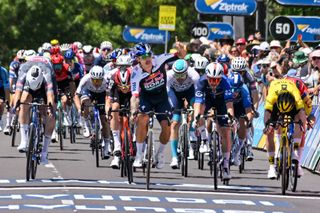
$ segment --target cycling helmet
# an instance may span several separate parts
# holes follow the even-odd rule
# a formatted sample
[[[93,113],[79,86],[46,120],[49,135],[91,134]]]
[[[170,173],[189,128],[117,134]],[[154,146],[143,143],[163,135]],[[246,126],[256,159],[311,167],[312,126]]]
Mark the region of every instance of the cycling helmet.
[[[136,44],[134,48],[135,50],[135,56],[139,56],[147,54],[152,54],[150,45],[146,43],[140,43]]]
[[[116,60],[116,65],[119,66],[131,66],[132,64],[132,60],[130,56],[131,55],[120,55]]]
[[[109,57],[111,58],[109,59],[115,60],[120,56],[122,55],[122,49],[116,48],[118,49],[116,49],[111,52]]]
[[[62,55],[58,54],[53,54],[55,55],[51,55],[51,60],[52,64],[62,64],[64,59]]]
[[[62,52],[64,52],[71,48],[71,45],[67,43],[65,43],[60,46]]]
[[[115,83],[120,90],[124,93],[126,93],[130,92],[130,84],[131,70],[129,69],[125,69],[127,70],[119,70],[115,73],[115,77],[114,79]]]
[[[52,39],[50,42],[52,46],[58,45],[59,43],[60,42],[56,39]]]
[[[35,91],[36,90],[40,88],[42,84],[44,78],[43,75],[41,68],[38,66],[34,65],[29,69],[27,73],[26,80],[29,84],[30,89]]]
[[[91,78],[94,79],[103,79],[104,75],[104,72],[102,67],[95,65],[97,66],[93,66],[90,71]]]
[[[294,108],[295,104],[295,100],[292,94],[287,91],[283,92],[279,92],[281,93],[278,95],[277,103],[276,103],[278,108],[281,113],[287,113],[291,111]]]
[[[211,63],[207,66],[205,70],[207,77],[212,78],[222,78],[223,74],[223,68],[221,64],[216,62],[213,62]]]
[[[42,44],[42,50],[45,51],[50,52],[52,45],[50,43],[46,42]]]
[[[191,54],[189,59],[190,63],[190,66],[193,66],[195,62],[196,58],[201,57],[203,57],[198,53],[194,53],[192,54]]]
[[[230,62],[230,58],[225,54],[223,54],[219,55],[219,57],[217,58],[217,62],[222,63],[229,63]]]
[[[229,77],[229,81],[233,90],[238,90],[242,87],[243,83],[243,81],[242,76],[238,73],[231,73]]]
[[[186,72],[187,72],[188,68],[188,64],[186,60],[182,59],[179,59],[175,61],[172,67],[174,72],[178,74],[182,74]]]
[[[247,62],[246,62],[245,58],[241,57],[237,57],[233,59],[231,63],[231,66],[232,70],[236,72],[246,70],[247,66]]]
[[[82,49],[83,46],[81,42],[77,41],[76,41],[72,43],[74,44],[73,45],[77,47],[77,49]]]
[[[26,51],[22,49],[18,51],[16,55],[18,59],[25,59],[24,52]]]
[[[27,57],[36,56],[36,52],[34,50],[30,49],[31,50],[25,50],[24,53],[24,57]]]
[[[196,57],[194,61],[194,67],[195,69],[204,70],[209,63],[208,59],[206,57],[200,56],[198,57]]]
[[[83,50],[85,54],[89,54],[92,53],[93,49],[94,48],[90,45],[84,45],[83,48]]]
[[[72,49],[70,49],[66,51],[64,55],[64,57],[66,60],[70,60],[74,59],[75,55],[75,54]]]
[[[106,50],[104,49],[112,50],[113,49],[112,44],[111,42],[107,41],[103,41],[100,45],[100,50]]]

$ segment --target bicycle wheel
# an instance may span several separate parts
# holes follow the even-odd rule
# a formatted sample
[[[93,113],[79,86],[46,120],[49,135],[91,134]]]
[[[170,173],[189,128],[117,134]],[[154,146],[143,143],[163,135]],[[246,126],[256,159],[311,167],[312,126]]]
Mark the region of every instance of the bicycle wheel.
[[[290,188],[292,192],[295,192],[296,190],[298,179],[298,163],[296,162],[291,162],[291,165],[289,169],[289,176],[290,184]]]
[[[212,132],[211,142],[212,146],[211,161],[212,172],[214,180],[214,186],[215,190],[217,190],[218,182],[218,170],[217,166],[218,162],[217,154],[218,138],[217,132],[213,131],[215,132]]]
[[[99,134],[99,123],[98,119],[95,119],[95,132],[94,147],[95,151],[96,163],[96,167],[99,167],[99,144],[100,140],[99,137],[100,139]]]
[[[15,114],[13,119],[12,126],[12,131],[11,146],[14,147],[15,145],[15,141],[18,124],[18,116],[16,115]]]
[[[125,158],[124,156],[126,172],[128,178],[128,182],[131,184],[133,181],[133,177],[132,162],[130,156],[130,140],[128,136],[128,129],[124,128],[124,142],[125,154]]]
[[[31,123],[29,133],[30,133],[29,138],[28,145],[27,156],[26,173],[26,180],[29,181],[31,176],[32,170],[32,162],[34,142],[34,138],[35,132],[34,125],[35,124]]]
[[[246,144],[244,144],[240,151],[240,160],[241,164],[239,166],[239,173],[242,173],[244,169],[246,152],[245,150],[246,148]]]
[[[287,156],[286,142],[286,138],[283,138],[282,145],[283,143],[282,148],[282,160],[281,177],[281,186],[282,194],[285,195],[287,187]]]
[[[148,150],[147,157],[147,168],[146,185],[146,189],[148,190],[150,189],[149,185],[150,187],[150,179],[151,167],[152,161],[151,163],[152,155],[153,140],[153,136],[152,131],[149,131],[148,138],[148,143],[147,148],[148,148],[147,152]]]
[[[60,147],[60,150],[63,150],[63,134],[62,119],[62,108],[60,108],[62,107],[58,108],[58,135]]]
[[[41,151],[39,151],[39,144],[40,142],[39,138],[40,134],[40,130],[38,129],[36,130],[37,134],[33,140],[34,140],[34,144],[32,157],[31,166],[31,178],[34,179],[35,179],[37,170],[38,162],[40,157],[39,155]]]

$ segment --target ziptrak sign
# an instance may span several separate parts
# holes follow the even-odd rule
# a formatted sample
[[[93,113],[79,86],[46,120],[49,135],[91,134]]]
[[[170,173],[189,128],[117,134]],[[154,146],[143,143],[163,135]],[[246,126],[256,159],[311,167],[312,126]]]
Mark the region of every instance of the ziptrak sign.
[[[210,22],[208,22],[204,23],[208,26],[209,32],[208,36],[207,37],[209,40],[220,39],[224,37],[224,36],[228,36],[233,37],[234,33],[233,27],[229,24],[228,23]]]
[[[320,6],[320,0],[276,0],[277,2],[278,3],[283,5],[287,5],[302,6]]]
[[[241,16],[252,15],[256,10],[257,5],[255,0],[196,0],[195,2],[195,6],[196,10],[200,13],[209,14],[232,15],[239,15]]]
[[[302,35],[302,40],[305,42],[316,42],[320,40],[320,17],[306,16],[278,16],[272,20],[269,26],[269,29],[271,34],[275,39],[282,40],[297,40],[298,36],[298,35]]]
[[[123,35],[123,39],[128,42],[138,43],[141,42],[149,43],[164,44],[165,42],[165,31],[157,29],[158,28],[151,28],[131,27],[125,27],[125,28],[122,35]],[[168,31],[168,40],[170,40],[170,34]]]

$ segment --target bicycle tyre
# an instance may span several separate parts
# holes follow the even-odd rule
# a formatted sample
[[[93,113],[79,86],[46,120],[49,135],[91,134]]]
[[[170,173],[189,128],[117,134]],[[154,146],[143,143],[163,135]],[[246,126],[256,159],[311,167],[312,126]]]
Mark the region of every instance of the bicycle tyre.
[[[98,119],[95,119],[95,125],[94,123],[95,129],[95,133],[94,148],[95,155],[96,161],[96,167],[99,167],[99,123]]]
[[[62,107],[58,108],[58,134],[59,140],[60,150],[63,150],[63,134],[62,119],[62,108],[60,108]]]
[[[148,151],[147,156],[147,167],[146,184],[146,189],[149,190],[150,188],[150,179],[151,167],[152,161],[151,163],[152,155],[153,140],[153,136],[152,131],[149,131],[148,138],[148,143],[147,147],[148,145],[147,153]]]
[[[15,141],[17,129],[17,125],[18,121],[17,122],[18,117],[19,116],[15,115],[13,120],[12,131],[11,146],[14,147],[15,145]]]
[[[291,165],[289,170],[290,182],[290,188],[292,192],[295,192],[296,190],[298,179],[298,163],[296,162],[291,162]]]
[[[282,160],[281,177],[281,185],[282,195],[285,195],[287,187],[287,157],[286,140],[284,137],[282,140]]]
[[[128,179],[129,184],[131,184],[133,180],[133,175],[132,164],[130,156],[130,147],[128,133],[128,129],[126,128],[124,128],[124,139],[125,155],[125,164],[126,172]]]
[[[32,160],[33,150],[34,145],[33,140],[34,142],[34,124],[32,123],[31,122],[30,127],[29,133],[30,133],[29,137],[28,146],[27,155],[26,172],[26,180],[29,181],[31,176],[32,170],[31,172],[32,168],[31,170],[32,162],[31,164]]]
[[[246,144],[244,144],[240,151],[240,160],[241,164],[239,166],[239,172],[240,174],[243,173],[245,164],[245,157],[246,153],[245,155],[246,151],[245,152],[246,147],[245,149]]]
[[[31,178],[34,179],[35,179],[37,170],[38,163],[39,157],[39,152],[40,154],[38,147],[39,149],[39,145],[40,141],[39,138],[40,134],[40,130],[38,129],[35,131],[37,132],[37,136],[33,139],[37,139],[36,140],[34,143],[34,145],[37,145],[33,147],[33,155],[35,155],[31,158],[33,158],[31,162]]]
[[[218,186],[218,171],[217,167],[218,161],[217,155],[218,137],[217,132],[213,131],[215,132],[212,132],[211,142],[212,144],[212,159],[211,166],[213,171],[214,185],[214,189],[217,190]]]

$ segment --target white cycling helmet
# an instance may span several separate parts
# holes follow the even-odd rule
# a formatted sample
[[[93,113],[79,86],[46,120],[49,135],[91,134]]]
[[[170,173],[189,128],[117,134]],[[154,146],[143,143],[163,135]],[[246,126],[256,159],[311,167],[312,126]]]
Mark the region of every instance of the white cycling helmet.
[[[25,50],[23,54],[24,54],[24,57],[27,57],[36,56],[36,52],[34,50],[30,49],[31,50]]]
[[[197,69],[204,70],[209,63],[208,59],[206,57],[200,56],[201,57],[196,57],[194,63],[194,68]]]
[[[36,91],[34,90],[38,90],[41,86],[44,78],[43,75],[41,68],[38,66],[34,65],[29,69],[27,73],[26,80],[29,84],[30,89]]]
[[[84,45],[83,48],[83,50],[85,54],[89,54],[92,53],[93,49],[94,48],[90,45]]]
[[[91,78],[94,79],[103,79],[104,77],[104,72],[102,67],[98,66],[93,66],[90,71]]]
[[[233,59],[231,63],[231,67],[233,71],[238,72],[236,71],[241,71],[246,70],[247,66],[247,60],[246,62],[245,58],[241,57],[237,57]]]
[[[52,45],[50,43],[46,42],[42,44],[42,50],[44,51],[46,51],[50,52]]]
[[[72,43],[74,44],[73,45],[77,46],[78,49],[82,49],[83,46],[81,42],[77,41],[76,41]]]
[[[119,66],[131,66],[132,64],[132,60],[130,55],[120,55],[116,60],[116,65]]]
[[[223,72],[224,70],[221,64],[216,62],[213,62],[211,63],[207,66],[205,71],[207,76],[207,77],[212,78],[221,78],[223,76]]]

